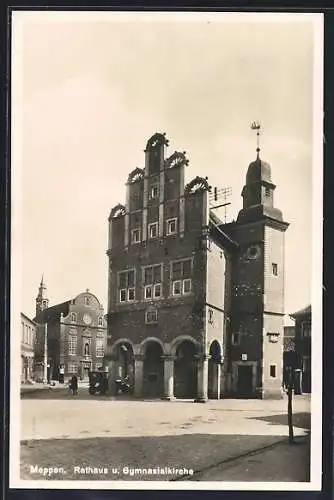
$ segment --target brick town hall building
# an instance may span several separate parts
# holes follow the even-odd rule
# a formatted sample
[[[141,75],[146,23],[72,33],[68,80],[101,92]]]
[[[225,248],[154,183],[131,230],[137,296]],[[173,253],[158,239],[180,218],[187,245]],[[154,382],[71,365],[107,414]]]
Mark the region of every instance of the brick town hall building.
[[[185,169],[188,164],[185,153],[176,152],[166,159],[165,152],[168,142],[164,134],[154,134],[146,144],[144,169],[137,168],[129,174],[126,186],[126,204],[115,206],[110,212],[109,225],[108,339],[105,362],[109,365],[111,392],[114,378],[119,375],[128,375],[134,386],[134,395],[147,397],[180,398],[193,398],[198,401],[227,396],[242,397],[276,398],[282,396],[284,289],[284,234],[288,226],[283,220],[281,211],[273,207],[275,185],[272,183],[270,166],[258,157],[248,167],[245,186],[242,191],[243,205],[236,221],[224,225],[209,207],[209,194],[211,189],[206,178],[197,177],[185,186]]]

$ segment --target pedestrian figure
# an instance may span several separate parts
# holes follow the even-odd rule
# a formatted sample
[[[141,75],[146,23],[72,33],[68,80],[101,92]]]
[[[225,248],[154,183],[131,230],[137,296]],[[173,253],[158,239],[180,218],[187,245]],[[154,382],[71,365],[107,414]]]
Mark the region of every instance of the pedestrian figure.
[[[78,380],[76,375],[73,375],[70,382],[70,389],[72,393],[73,396],[78,394]]]

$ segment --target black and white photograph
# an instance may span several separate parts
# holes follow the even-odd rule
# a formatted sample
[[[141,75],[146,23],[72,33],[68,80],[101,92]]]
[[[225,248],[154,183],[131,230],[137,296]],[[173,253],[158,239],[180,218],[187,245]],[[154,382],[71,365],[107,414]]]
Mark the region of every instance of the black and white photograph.
[[[322,469],[322,293],[323,104],[323,14],[305,13],[34,11],[13,11],[11,21],[11,286],[10,375],[10,488],[44,489],[257,490],[320,490]]]

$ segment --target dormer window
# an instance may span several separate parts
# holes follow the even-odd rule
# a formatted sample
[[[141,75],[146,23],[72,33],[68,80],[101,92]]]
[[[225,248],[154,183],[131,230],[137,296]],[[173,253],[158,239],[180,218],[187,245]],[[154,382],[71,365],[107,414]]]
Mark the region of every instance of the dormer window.
[[[153,199],[158,197],[159,190],[158,188],[158,184],[152,184],[150,192],[150,198]]]
[[[103,319],[104,318],[100,317],[98,319],[98,326],[103,326]]]
[[[84,300],[85,301],[85,305],[89,305],[89,297],[86,296]]]
[[[139,243],[141,238],[141,231],[138,227],[137,229],[132,230],[131,237],[131,242],[134,243]]]
[[[149,237],[150,239],[155,238],[157,238],[158,234],[158,223],[156,222],[152,223],[151,222],[148,226],[148,231]]]
[[[173,219],[168,219],[166,222],[167,227],[166,229],[167,235],[172,235],[177,233],[177,218],[171,218]]]
[[[76,313],[72,312],[70,318],[70,320],[72,323],[76,322]]]

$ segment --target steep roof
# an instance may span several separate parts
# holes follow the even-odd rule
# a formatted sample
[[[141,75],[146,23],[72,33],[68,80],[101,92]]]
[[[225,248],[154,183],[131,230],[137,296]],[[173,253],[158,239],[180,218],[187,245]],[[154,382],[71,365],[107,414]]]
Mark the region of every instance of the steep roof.
[[[309,305],[304,308],[292,314],[290,314],[290,317],[295,318],[301,317],[304,316],[311,315],[311,305]]]

